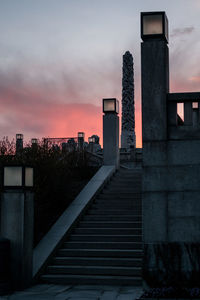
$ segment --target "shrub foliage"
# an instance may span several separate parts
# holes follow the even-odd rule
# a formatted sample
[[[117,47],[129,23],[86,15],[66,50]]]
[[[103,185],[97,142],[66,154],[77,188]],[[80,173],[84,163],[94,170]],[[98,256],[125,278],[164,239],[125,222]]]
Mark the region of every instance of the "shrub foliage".
[[[5,137],[0,143],[0,163],[1,169],[6,164],[24,164],[34,167],[34,245],[36,245],[53,224],[56,220],[72,201],[97,170],[97,167],[92,167],[88,165],[88,160],[85,151],[66,151],[62,152],[59,148],[49,147],[44,143],[40,142],[33,147],[29,144],[27,144],[22,151],[15,155],[15,142],[10,142]]]

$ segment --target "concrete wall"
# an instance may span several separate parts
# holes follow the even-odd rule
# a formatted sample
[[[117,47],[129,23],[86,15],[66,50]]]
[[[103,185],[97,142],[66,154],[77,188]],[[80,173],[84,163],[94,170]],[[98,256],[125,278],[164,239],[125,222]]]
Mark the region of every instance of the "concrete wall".
[[[143,277],[148,285],[184,285],[194,286],[198,284],[200,273],[200,267],[198,250],[200,251],[200,159],[199,151],[200,147],[200,139],[182,139],[182,134],[179,139],[174,140],[169,138],[161,142],[160,141],[144,142],[143,155],[143,229],[144,251],[144,268]],[[199,138],[200,136],[200,127],[199,129]]]
[[[197,285],[200,275],[199,251],[200,247],[200,152],[200,124],[195,118],[195,125],[192,113],[192,101],[196,103],[195,99],[184,99],[185,103],[184,106],[185,122],[180,126],[177,121],[177,107],[176,99],[169,99],[169,78],[168,67],[169,65],[167,44],[163,41],[150,40],[142,43],[142,105],[143,139],[143,226],[144,258],[143,277],[147,284],[156,286],[163,285]]]

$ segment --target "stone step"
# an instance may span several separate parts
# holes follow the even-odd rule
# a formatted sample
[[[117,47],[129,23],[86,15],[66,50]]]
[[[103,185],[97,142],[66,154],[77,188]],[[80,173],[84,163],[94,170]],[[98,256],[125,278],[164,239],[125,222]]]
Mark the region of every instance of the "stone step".
[[[119,171],[115,173],[115,175],[122,174],[126,174],[124,175],[129,174],[134,174],[139,175],[143,172],[139,169],[133,169],[125,168],[121,168],[118,170]]]
[[[121,177],[123,178],[118,178],[114,180],[111,181],[109,185],[109,183],[105,186],[120,184],[118,185],[125,186],[132,186],[134,184],[142,184],[142,179],[139,179],[139,180],[135,178],[125,178]]]
[[[76,234],[71,234],[69,238],[69,241],[74,241],[93,242],[142,242],[142,235],[99,235],[101,234],[94,235],[96,234],[92,235],[93,234],[88,235],[80,234],[82,235]]]
[[[118,172],[114,174],[113,178],[122,177],[122,176],[125,177],[133,176],[137,177],[137,178],[142,176],[142,171],[140,170],[136,170],[132,169],[131,171],[127,169],[128,170]]]
[[[107,266],[86,266],[80,265],[82,266],[75,266],[51,265],[47,267],[46,272],[46,273],[51,274],[69,274],[76,275],[74,274],[85,275],[92,275],[90,274],[97,275],[116,275],[120,274],[120,276],[141,276],[141,267],[123,267],[117,266],[119,267]]]
[[[110,188],[105,189],[102,191],[104,196],[105,194],[109,195],[111,194],[113,195],[122,194],[120,193],[124,194],[127,193],[125,194],[130,194],[134,196],[134,194],[139,193],[141,191],[141,187],[134,187],[134,189],[125,188],[123,189],[115,187],[117,188],[112,188],[108,187]]]
[[[96,209],[90,208],[92,209],[88,210],[87,214],[92,215],[107,215],[114,216],[121,215],[119,216],[132,215],[136,215],[141,214],[141,208],[134,208],[134,210],[126,209]]]
[[[124,184],[128,183],[126,184],[132,184],[134,182],[142,182],[142,178],[138,178],[135,176],[130,176],[132,177],[128,176],[130,177],[123,176],[119,177],[120,176],[116,177],[109,183],[113,183],[118,182],[120,185],[120,183],[122,184],[126,183]]]
[[[105,228],[107,227],[102,228],[98,228],[94,227],[95,228],[77,228],[73,230],[73,236],[74,234],[83,235],[140,235],[142,234],[142,230],[138,228]]]
[[[63,243],[62,249],[81,249],[79,248],[86,249],[128,249],[142,249],[142,243],[140,242],[112,242],[108,241],[104,242],[95,242],[89,241],[91,242],[79,241],[69,241]]]
[[[57,252],[57,256],[64,257],[69,257],[67,256],[74,257],[93,257],[98,258],[96,257],[116,258],[142,258],[143,252],[143,250],[141,249],[136,249],[132,250],[128,249],[123,250],[117,249],[84,249],[82,248],[78,249],[73,248],[69,249],[59,249]]]
[[[141,200],[142,198],[142,197],[141,193],[128,193],[130,194],[126,193],[127,194],[121,193],[114,193],[116,194],[111,195],[113,194],[101,194],[95,198],[98,200],[108,200],[106,199],[111,200]]]
[[[118,205],[120,204],[127,205],[131,205],[135,204],[133,205],[139,204],[137,205],[142,205],[142,199],[138,197],[136,198],[134,197],[126,199],[120,198],[119,199],[116,195],[116,199],[110,198],[111,197],[106,197],[98,198],[94,200],[94,204],[109,204],[116,205],[114,204]]]
[[[96,208],[105,207],[107,208],[112,207],[123,208],[123,206],[126,210],[127,208],[133,210],[134,207],[142,207],[142,201],[140,200],[132,200],[130,199],[129,201],[125,200],[125,202],[123,199],[117,200],[111,200],[105,199],[107,200],[99,199],[95,201],[91,208]]]
[[[43,282],[58,284],[83,284],[125,285],[141,286],[142,282],[142,260],[143,254],[142,231],[142,216],[141,171],[121,169],[106,185],[101,194],[96,197],[90,207],[72,231],[70,235],[56,252],[56,256],[52,260],[46,270],[46,274],[40,277]]]
[[[134,182],[133,180],[129,180],[129,181],[122,179],[124,180],[119,179],[117,180],[113,180],[109,183],[111,184],[107,184],[106,187],[108,186],[112,186],[114,187],[118,185],[120,185],[122,187],[131,186],[136,184],[140,184],[140,185],[142,184],[142,180],[140,179],[134,179]]]
[[[105,196],[109,198],[110,199],[112,199],[112,197],[114,197],[113,199],[119,198],[129,199],[129,198],[133,199],[134,198],[139,198],[139,197],[141,198],[142,196],[140,192],[141,191],[137,191],[133,193],[134,192],[129,193],[131,192],[122,191],[124,192],[120,191],[120,193],[118,193],[116,192],[103,190],[100,196],[99,196],[100,198],[104,197],[105,199]]]
[[[95,215],[87,214],[89,215],[85,215],[82,220],[87,221],[113,221],[117,222],[120,221],[124,221],[129,222],[127,221],[136,222],[141,222],[142,218],[142,216],[138,214],[133,215],[133,214],[121,216],[122,215]]]
[[[111,182],[110,183],[110,184],[105,185],[104,189],[105,188],[114,188],[119,187],[123,189],[124,188],[128,188],[130,189],[135,187],[136,186],[140,186],[141,188],[142,182],[141,180],[137,180],[129,181],[130,182],[124,181],[116,180]]]
[[[136,228],[141,229],[142,227],[142,222],[124,222],[120,221],[116,222],[112,221],[114,222],[96,221],[81,221],[78,226],[79,226],[79,228],[113,228]]]
[[[102,203],[100,200],[98,203],[94,203],[92,206],[92,209],[111,209],[115,208],[113,209],[132,210],[141,210],[142,208],[141,202],[140,204],[131,203],[133,204],[127,204],[120,202],[122,203],[107,203],[109,202]]]
[[[142,259],[140,258],[125,258],[99,257],[60,257],[56,256],[52,261],[52,264],[59,265],[76,265],[83,266],[81,265],[94,266],[112,266],[137,267],[141,267],[142,265]]]
[[[125,182],[119,183],[121,182],[113,182],[108,185],[104,187],[106,188],[104,189],[109,189],[107,188],[113,189],[120,188],[121,190],[125,189],[134,190],[135,187],[140,187],[141,189],[142,183],[140,182],[131,182],[129,183]]]
[[[102,285],[122,285],[141,286],[142,284],[142,278],[138,276],[139,277],[123,276],[105,276],[85,275],[64,275],[49,274],[41,276],[41,278],[42,282],[49,283],[66,285],[67,284],[77,284],[77,281],[79,285],[89,285],[93,284]]]
[[[115,195],[115,196],[119,194],[122,195],[124,196],[122,197],[127,197],[127,195],[132,195],[132,198],[135,194],[139,194],[141,190],[142,189],[138,187],[137,189],[136,187],[134,191],[126,190],[125,188],[124,190],[118,189],[105,189],[102,191],[102,195]]]
[[[114,177],[123,176],[129,177],[130,176],[134,176],[138,177],[142,175],[142,171],[141,170],[129,169],[122,169],[124,170],[120,170],[114,174]]]

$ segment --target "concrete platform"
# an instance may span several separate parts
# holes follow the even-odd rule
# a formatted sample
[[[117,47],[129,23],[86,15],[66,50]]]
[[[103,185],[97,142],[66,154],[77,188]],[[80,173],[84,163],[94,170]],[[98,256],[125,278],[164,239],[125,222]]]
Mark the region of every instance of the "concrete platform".
[[[66,285],[40,284],[31,287],[23,291],[13,293],[13,294],[5,296],[1,296],[0,300],[54,300],[52,299],[59,300],[104,300],[134,300],[139,298],[142,293],[142,287],[122,286],[107,286],[85,285],[78,285],[74,286]]]

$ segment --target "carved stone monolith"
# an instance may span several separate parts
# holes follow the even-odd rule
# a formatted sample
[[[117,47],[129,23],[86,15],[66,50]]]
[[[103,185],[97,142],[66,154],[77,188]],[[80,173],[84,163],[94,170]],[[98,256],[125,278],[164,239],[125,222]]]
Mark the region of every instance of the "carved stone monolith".
[[[132,145],[134,148],[136,144],[135,131],[135,116],[134,95],[134,79],[133,62],[133,58],[132,54],[128,51],[123,55],[123,67],[122,88],[122,122],[121,143],[121,148],[126,148],[128,151]]]

